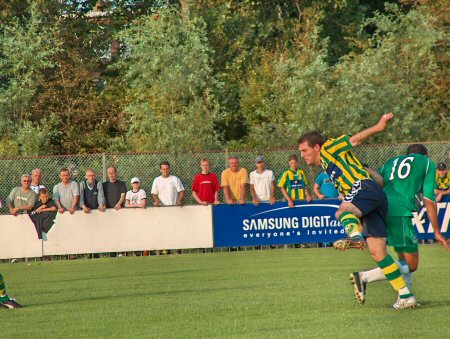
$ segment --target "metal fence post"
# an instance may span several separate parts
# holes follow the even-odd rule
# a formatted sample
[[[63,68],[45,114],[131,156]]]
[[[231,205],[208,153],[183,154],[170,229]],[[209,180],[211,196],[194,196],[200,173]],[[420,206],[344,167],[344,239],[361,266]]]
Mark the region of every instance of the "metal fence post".
[[[107,175],[106,170],[106,153],[102,153],[102,168],[103,182],[107,181],[106,180]]]

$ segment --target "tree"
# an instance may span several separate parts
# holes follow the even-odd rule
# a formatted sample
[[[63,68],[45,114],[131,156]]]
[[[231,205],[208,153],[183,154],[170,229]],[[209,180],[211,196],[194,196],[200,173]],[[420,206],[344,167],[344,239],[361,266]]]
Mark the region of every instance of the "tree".
[[[183,16],[173,8],[160,9],[157,14],[142,17],[136,20],[126,29],[119,36],[124,46],[123,66],[125,70],[125,78],[129,87],[125,110],[131,115],[131,128],[128,135],[130,143],[135,150],[168,150],[205,149],[218,147],[218,135],[214,132],[213,125],[218,113],[217,104],[210,90],[217,85],[211,73],[211,50],[207,42],[204,22],[199,18]]]
[[[7,26],[2,27],[0,35],[0,132],[3,136],[2,142],[13,138],[14,134],[23,127],[27,129],[34,128],[28,122],[32,115],[33,100],[38,94],[43,81],[45,72],[54,68],[56,64],[52,61],[53,56],[61,50],[61,42],[55,38],[57,27],[49,25],[45,22],[45,18],[40,11],[38,4],[32,4],[30,10],[31,14],[30,19],[14,20]],[[12,154],[16,152],[12,146]]]

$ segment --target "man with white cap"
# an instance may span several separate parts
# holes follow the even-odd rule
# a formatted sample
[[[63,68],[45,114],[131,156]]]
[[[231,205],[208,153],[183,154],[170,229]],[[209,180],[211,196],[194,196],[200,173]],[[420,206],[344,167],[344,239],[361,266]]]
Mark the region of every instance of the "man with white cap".
[[[137,177],[133,177],[130,181],[132,185],[132,189],[128,191],[127,192],[126,194],[125,207],[130,208],[145,208],[146,206],[146,194],[145,190],[141,189],[140,186],[141,183],[139,178]]]

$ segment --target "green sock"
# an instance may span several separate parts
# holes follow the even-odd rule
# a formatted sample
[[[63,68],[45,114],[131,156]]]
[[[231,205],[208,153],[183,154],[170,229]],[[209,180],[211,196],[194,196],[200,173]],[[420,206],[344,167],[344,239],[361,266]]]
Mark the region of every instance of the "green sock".
[[[353,213],[349,212],[345,212],[340,215],[339,219],[347,234],[350,238],[357,237],[362,237],[362,233],[361,235],[359,220]]]
[[[388,254],[383,260],[377,263],[380,268],[381,268],[387,279],[393,287],[399,294],[399,298],[407,298],[413,295],[407,286],[405,281],[403,277],[400,272],[399,267],[392,257]]]
[[[3,278],[2,274],[0,272],[0,302],[3,302],[9,300],[9,297],[6,292],[6,287]]]

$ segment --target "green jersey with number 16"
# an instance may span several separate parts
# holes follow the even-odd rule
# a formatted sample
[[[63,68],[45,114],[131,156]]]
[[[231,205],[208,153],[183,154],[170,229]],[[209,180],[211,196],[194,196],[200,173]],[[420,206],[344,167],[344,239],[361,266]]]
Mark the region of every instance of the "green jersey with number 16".
[[[436,185],[435,181],[436,169],[435,163],[427,157],[420,154],[408,154],[389,159],[382,167],[379,171],[384,180],[384,190],[388,199],[388,216],[411,216],[412,212],[416,210],[415,195],[423,189],[423,197],[435,202],[434,190]]]

